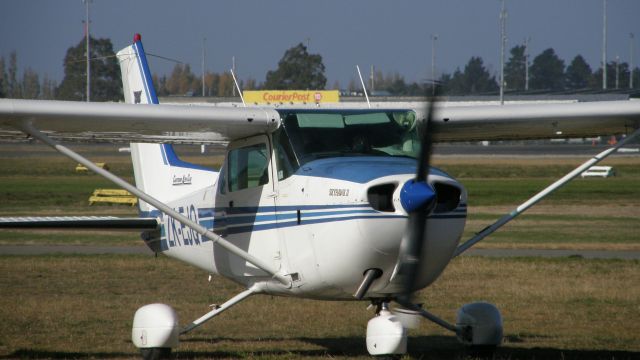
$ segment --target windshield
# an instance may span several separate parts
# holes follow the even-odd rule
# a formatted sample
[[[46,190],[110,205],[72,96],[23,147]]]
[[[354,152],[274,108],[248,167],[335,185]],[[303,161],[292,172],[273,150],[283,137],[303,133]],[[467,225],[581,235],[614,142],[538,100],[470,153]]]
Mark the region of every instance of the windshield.
[[[344,112],[328,112],[292,111],[283,114],[284,126],[296,156],[300,165],[312,160],[320,158],[342,156],[402,156],[416,158],[419,150],[419,141],[416,129],[416,114],[412,111],[374,111],[367,110],[359,112],[348,111]]]

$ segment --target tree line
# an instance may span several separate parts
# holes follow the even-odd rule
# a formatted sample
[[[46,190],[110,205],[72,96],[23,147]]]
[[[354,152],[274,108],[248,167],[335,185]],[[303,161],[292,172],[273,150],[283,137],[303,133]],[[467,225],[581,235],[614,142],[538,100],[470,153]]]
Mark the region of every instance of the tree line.
[[[602,68],[593,70],[581,55],[576,55],[566,67],[564,60],[560,59],[551,47],[534,57],[529,65],[523,45],[511,47],[509,58],[505,65],[505,93],[534,93],[599,91],[602,87]],[[69,48],[64,59],[64,78],[59,85],[46,75],[41,79],[36,72],[28,68],[18,77],[17,54],[13,51],[7,60],[0,56],[0,97],[34,99],[53,99],[82,101],[86,99],[86,41],[84,37],[78,44]],[[442,89],[441,93],[452,95],[470,95],[495,94],[499,88],[497,77],[486,67],[482,58],[473,56],[463,68],[458,68],[452,73],[444,73],[434,82],[408,82],[396,72],[384,74],[380,71],[374,72],[372,84],[376,91],[384,91],[391,95],[420,96],[431,92],[434,83]],[[264,82],[260,83],[254,79],[239,82],[242,90],[265,89],[275,90],[294,89],[318,90],[328,88],[321,54],[311,54],[302,42],[285,51],[275,70],[267,72]],[[204,72],[204,92],[203,94],[202,77],[194,74],[189,64],[177,63],[169,75],[152,75],[158,96],[180,95],[215,96],[225,97],[235,95],[235,87],[231,73]],[[96,39],[90,36],[91,80],[91,101],[119,101],[123,98],[119,67],[110,39]],[[607,65],[607,89],[629,90],[630,64],[623,62],[609,61]],[[640,89],[640,69],[635,67],[633,73],[633,89]],[[362,90],[359,82],[352,78],[345,90],[351,92]],[[340,84],[336,81],[331,88],[341,90]]]

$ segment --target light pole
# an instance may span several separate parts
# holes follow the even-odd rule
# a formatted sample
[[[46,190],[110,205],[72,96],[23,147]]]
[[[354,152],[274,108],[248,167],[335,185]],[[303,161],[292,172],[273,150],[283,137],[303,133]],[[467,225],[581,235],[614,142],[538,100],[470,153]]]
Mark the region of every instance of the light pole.
[[[525,40],[524,44],[525,48],[524,50],[525,62],[524,64],[525,68],[525,91],[529,91],[529,68],[528,70],[529,64],[529,43],[531,39],[531,37],[527,37]]]
[[[438,36],[436,33],[435,35],[431,35],[432,43],[432,62],[431,67],[432,89],[432,96],[435,96],[436,88],[435,68],[436,56],[436,41],[438,40]]]
[[[203,37],[202,44],[202,97],[204,97],[206,96],[205,91],[205,61],[206,51],[205,49],[206,37]]]
[[[607,22],[607,0],[603,0],[603,34],[602,57],[602,61],[603,73],[602,77],[603,83],[603,90],[607,89],[607,61],[606,57],[607,47],[607,38],[606,34]]]
[[[86,101],[90,103],[90,30],[89,5],[92,0],[82,0],[86,6],[86,36]]]
[[[634,33],[630,33],[630,51],[629,72],[629,89],[633,89],[633,75],[634,69],[633,65],[634,49]]]
[[[506,23],[507,13],[505,7],[505,0],[502,0],[502,4],[500,16],[501,24],[501,44],[500,67],[500,102],[502,106],[504,103],[504,85],[505,81],[504,76],[504,63],[506,40]]]
[[[232,56],[232,68],[234,75],[236,72],[236,67],[235,56]],[[234,86],[232,89],[232,96],[235,97],[236,95],[236,89]]]
[[[620,56],[616,55],[615,60],[615,89],[617,90],[619,87],[619,57]]]
[[[375,90],[374,85],[374,80],[375,74],[374,65],[371,65],[370,68],[370,84],[371,92],[372,94]]]

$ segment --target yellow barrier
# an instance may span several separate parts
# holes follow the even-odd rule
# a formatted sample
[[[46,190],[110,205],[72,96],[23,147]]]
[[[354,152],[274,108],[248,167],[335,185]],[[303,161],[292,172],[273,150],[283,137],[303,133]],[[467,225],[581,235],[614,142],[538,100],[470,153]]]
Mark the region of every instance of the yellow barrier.
[[[128,204],[134,206],[137,204],[138,200],[137,198],[127,191],[122,189],[96,189],[93,193],[89,200],[89,205],[93,205],[95,203],[105,203]]]
[[[88,172],[88,169],[83,165],[82,164],[78,164],[75,169],[76,172],[81,173]],[[108,170],[109,170],[109,167],[107,163],[101,162],[97,162],[99,163],[95,163],[95,165],[103,169]]]

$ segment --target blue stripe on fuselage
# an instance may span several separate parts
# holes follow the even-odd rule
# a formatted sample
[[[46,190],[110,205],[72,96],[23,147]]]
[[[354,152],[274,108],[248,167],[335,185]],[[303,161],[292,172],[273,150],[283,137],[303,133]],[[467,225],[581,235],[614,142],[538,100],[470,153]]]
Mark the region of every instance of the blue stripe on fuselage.
[[[198,223],[208,229],[225,236],[258,231],[263,231],[296,226],[364,219],[401,219],[407,217],[403,215],[387,214],[374,210],[368,205],[356,204],[358,205],[327,205],[281,206],[217,208],[203,208],[197,209]],[[466,217],[466,205],[461,203],[459,207],[448,213],[431,214],[428,219],[454,219]],[[171,221],[162,225],[161,238],[163,245],[163,249],[178,246],[181,242],[168,239],[165,226],[175,227],[175,222]],[[156,210],[141,215],[146,216],[160,217],[161,213]],[[182,241],[186,245],[193,245],[194,242]],[[175,228],[168,231],[175,237]],[[197,238],[202,242],[210,241],[205,238]],[[298,209],[300,213],[300,222],[298,222]]]

